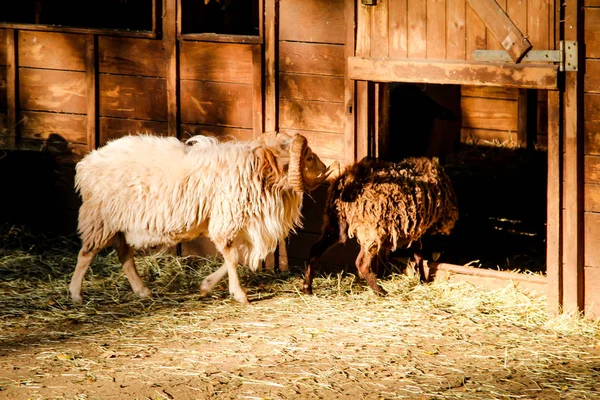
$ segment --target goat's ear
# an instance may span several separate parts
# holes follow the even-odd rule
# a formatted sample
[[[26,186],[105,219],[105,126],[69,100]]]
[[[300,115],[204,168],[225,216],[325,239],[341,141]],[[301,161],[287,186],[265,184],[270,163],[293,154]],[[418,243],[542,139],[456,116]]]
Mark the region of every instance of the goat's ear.
[[[254,151],[259,161],[259,175],[269,182],[273,183],[277,182],[283,178],[284,173],[281,166],[278,164],[277,159],[273,152],[271,150],[264,148],[259,148]]]

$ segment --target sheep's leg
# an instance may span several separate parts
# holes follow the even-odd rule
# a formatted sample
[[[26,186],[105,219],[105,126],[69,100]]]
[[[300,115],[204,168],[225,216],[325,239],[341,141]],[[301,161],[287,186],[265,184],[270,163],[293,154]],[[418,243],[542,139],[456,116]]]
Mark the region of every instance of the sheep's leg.
[[[416,272],[420,282],[425,282],[427,281],[427,277],[425,273],[424,260],[423,254],[421,250],[418,250],[413,253],[413,257],[415,261],[415,270]]]
[[[315,270],[319,260],[328,249],[339,241],[339,234],[332,232],[326,232],[320,239],[311,246],[310,253],[309,263],[305,273],[305,276],[303,284],[303,292],[306,294],[312,294],[312,283],[314,276]]]
[[[208,276],[204,279],[201,285],[201,293],[203,297],[209,294],[220,280],[227,274],[227,265],[224,263],[220,268]]]
[[[83,301],[82,293],[81,289],[83,280],[86,273],[93,259],[99,250],[93,249],[95,250],[84,251],[83,248],[79,251],[77,262],[69,287],[71,298],[74,303],[82,303]]]
[[[227,265],[227,273],[229,277],[229,289],[230,293],[234,298],[237,301],[242,304],[249,304],[246,293],[241,286],[239,280],[238,272],[237,270],[239,261],[239,257],[238,250],[234,247],[226,247],[223,252],[222,251],[225,261],[225,265]]]
[[[123,235],[119,235],[117,253],[120,262],[121,262],[123,270],[133,290],[141,298],[150,297],[152,293],[145,285],[137,271],[134,260],[134,249],[126,243],[125,237]]]
[[[376,274],[372,271],[372,265],[377,255],[377,251],[376,247],[372,247],[366,250],[362,246],[356,261],[356,266],[359,273],[367,282],[368,286],[378,295],[384,295],[388,293],[377,283],[377,279]]]

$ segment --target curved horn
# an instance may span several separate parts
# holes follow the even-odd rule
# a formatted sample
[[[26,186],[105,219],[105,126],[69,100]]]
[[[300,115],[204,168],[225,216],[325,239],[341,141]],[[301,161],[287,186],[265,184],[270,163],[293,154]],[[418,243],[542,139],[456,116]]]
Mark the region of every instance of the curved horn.
[[[298,192],[305,192],[305,187],[303,176],[304,159],[303,155],[308,145],[306,138],[300,134],[296,134],[293,139],[290,149],[289,179],[289,181],[293,189]]]

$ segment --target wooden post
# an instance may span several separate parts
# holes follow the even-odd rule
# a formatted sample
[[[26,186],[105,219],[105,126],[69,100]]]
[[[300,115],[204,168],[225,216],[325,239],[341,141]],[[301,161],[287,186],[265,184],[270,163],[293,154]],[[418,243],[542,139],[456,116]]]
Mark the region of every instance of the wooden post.
[[[495,0],[466,0],[473,10],[480,18],[492,34],[502,45],[507,52],[515,62],[519,62],[527,53],[532,47],[531,43],[512,21],[505,12],[498,4]]]
[[[253,126],[253,133],[255,137],[257,137],[264,132],[263,119],[264,113],[262,92],[263,85],[262,54],[262,45],[257,44],[252,46],[252,65],[253,71],[252,78],[253,82],[252,87],[252,104]]]
[[[167,64],[166,80],[167,90],[167,109],[168,111],[167,132],[169,136],[179,137],[179,111],[178,100],[179,102],[178,71],[177,40],[177,6],[176,8],[177,0],[163,0],[162,27],[162,38],[165,51],[165,61]]]
[[[98,144],[98,114],[97,110],[98,100],[97,71],[97,37],[93,34],[88,34],[86,37],[86,75],[87,97],[87,147],[89,152],[97,148]]]
[[[277,54],[278,44],[277,25],[278,11],[277,6],[278,2],[275,0],[265,0],[264,44],[265,58],[265,96],[264,100],[265,124],[264,128],[266,132],[275,132],[278,128],[278,112],[277,89]]]
[[[565,210],[563,240],[563,310],[568,313],[575,313],[583,310],[584,291],[583,278],[584,269],[583,260],[583,163],[582,140],[583,136],[582,121],[582,110],[583,82],[580,72],[583,68],[578,71],[565,71],[564,106],[565,152],[564,169],[565,173],[564,180],[565,187],[564,194]],[[582,38],[579,16],[582,0],[565,0],[564,39],[577,41]],[[584,52],[580,51],[579,60],[579,65],[582,66],[581,60]]]
[[[7,126],[8,134],[6,138],[6,146],[10,148],[15,148],[17,141],[17,137],[19,129],[17,126],[19,111],[18,80],[17,31],[13,29],[7,29],[6,43],[7,51],[7,57],[6,61],[7,65],[6,87],[7,107]]]
[[[344,163],[349,164],[354,163],[356,156],[355,127],[356,119],[355,100],[356,84],[354,80],[350,79],[346,72],[345,77],[344,99],[345,105],[345,111],[344,146]],[[353,0],[344,0],[344,13],[346,33],[345,48],[345,56],[346,60],[355,55],[355,50],[356,12],[355,8],[356,2]]]
[[[530,150],[534,148],[537,140],[537,91],[530,89],[518,89],[518,129],[517,134],[519,147],[525,147]]]
[[[389,127],[390,86],[389,83],[376,83],[375,100],[376,103],[375,108],[376,112],[375,117],[375,141],[374,152],[375,157],[383,159],[389,156],[389,141],[390,136]]]
[[[558,314],[562,308],[563,301],[562,284],[562,272],[563,268],[562,255],[562,192],[563,172],[561,160],[563,155],[562,146],[563,132],[561,128],[562,124],[560,97],[559,91],[548,91],[548,134],[547,155],[548,159],[547,184],[547,216],[546,259],[547,291],[548,306],[551,313]]]

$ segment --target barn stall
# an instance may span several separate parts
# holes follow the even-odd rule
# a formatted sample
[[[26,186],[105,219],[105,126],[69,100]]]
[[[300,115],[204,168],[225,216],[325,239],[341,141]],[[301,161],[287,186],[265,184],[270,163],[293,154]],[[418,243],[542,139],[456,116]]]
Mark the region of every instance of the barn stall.
[[[439,275],[478,276],[477,281],[510,279],[547,290],[550,309],[583,310],[589,316],[597,316],[600,279],[600,257],[594,245],[598,237],[597,121],[595,115],[600,82],[597,61],[599,5],[592,1],[498,0],[375,0],[212,2],[158,0],[107,2],[100,9],[69,13],[78,3],[32,0],[10,7],[0,19],[0,142],[4,150],[3,185],[18,188],[2,210],[3,220],[34,221],[48,229],[74,230],[78,200],[72,189],[73,165],[84,153],[126,133],[144,131],[183,138],[197,133],[248,138],[267,132],[303,133],[326,163],[338,160],[346,164],[368,155],[393,159],[412,136],[394,131],[408,125],[400,118],[403,88],[413,84],[458,118],[433,120],[427,154],[439,156],[457,175],[463,203],[489,210],[499,206],[498,194],[527,216],[534,210],[535,240],[521,251],[535,254],[535,270],[545,272],[545,276],[492,271],[500,264],[494,260],[485,269],[458,266],[480,255],[467,253],[490,242],[477,222],[462,229],[457,251],[444,253],[439,263],[429,265]],[[302,267],[308,256],[308,247],[318,238],[325,188],[305,202],[305,228],[280,247],[272,263],[287,263]],[[486,170],[490,177],[506,176],[507,164],[514,166],[503,191],[482,193],[485,174],[473,183],[472,172]],[[352,265],[355,256],[349,245],[332,250],[323,261],[331,265]],[[210,246],[201,241],[184,244],[183,252],[211,252]],[[500,237],[495,254],[511,251],[515,244],[503,245]],[[483,213],[484,218],[510,223],[511,218]],[[502,269],[522,269],[518,264],[508,263]],[[510,179],[522,179],[521,185],[511,185]],[[467,178],[456,166],[466,166]]]

